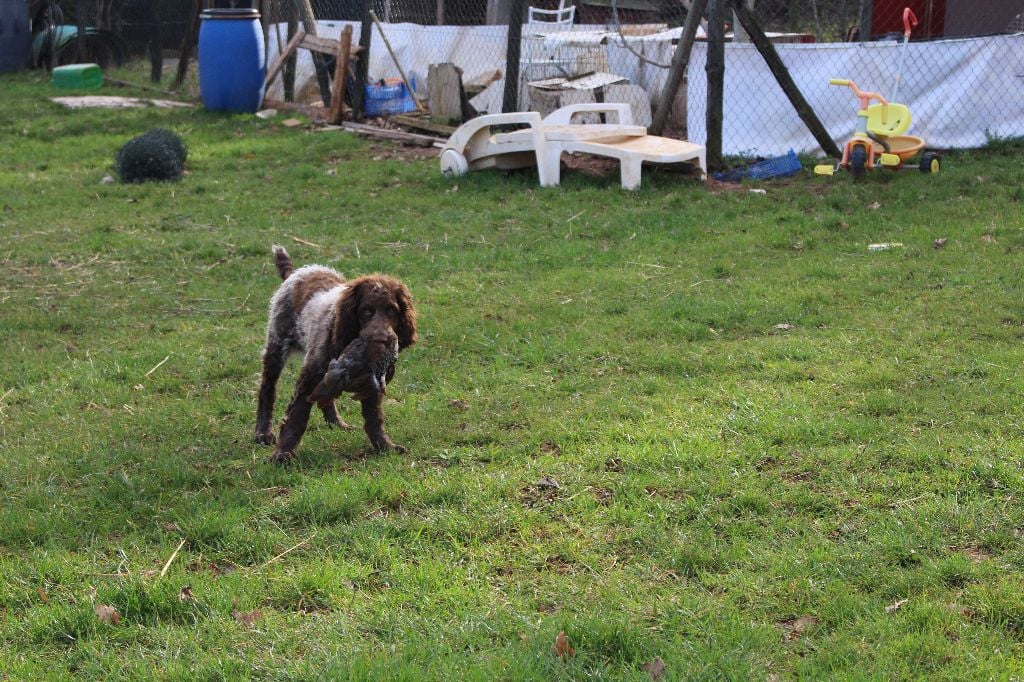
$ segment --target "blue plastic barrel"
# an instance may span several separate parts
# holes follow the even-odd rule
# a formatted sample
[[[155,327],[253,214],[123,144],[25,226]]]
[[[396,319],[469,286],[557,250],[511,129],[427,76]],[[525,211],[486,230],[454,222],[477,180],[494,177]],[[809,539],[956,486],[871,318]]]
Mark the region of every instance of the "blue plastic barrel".
[[[32,37],[30,28],[28,0],[0,0],[0,72],[8,72],[17,71],[27,68],[31,55],[31,45]]]
[[[204,106],[211,111],[256,112],[264,96],[265,50],[258,9],[208,9],[199,14],[202,21],[199,36],[198,54],[200,91]]]

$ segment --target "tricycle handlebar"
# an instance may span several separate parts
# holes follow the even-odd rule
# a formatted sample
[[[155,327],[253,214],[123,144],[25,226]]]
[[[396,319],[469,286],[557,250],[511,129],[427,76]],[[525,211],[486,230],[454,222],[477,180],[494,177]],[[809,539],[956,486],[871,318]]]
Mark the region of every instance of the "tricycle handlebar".
[[[847,79],[830,79],[829,82],[831,85],[846,86],[850,88],[856,97],[860,98],[860,105],[862,109],[866,109],[870,104],[871,100],[877,100],[884,105],[889,103],[880,93],[863,91],[859,89],[854,81]]]

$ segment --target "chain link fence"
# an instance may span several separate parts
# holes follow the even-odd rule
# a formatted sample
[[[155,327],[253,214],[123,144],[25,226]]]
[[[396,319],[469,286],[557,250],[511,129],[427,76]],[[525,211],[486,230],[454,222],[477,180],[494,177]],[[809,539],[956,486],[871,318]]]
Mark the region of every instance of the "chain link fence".
[[[337,38],[345,24],[353,27],[353,40],[369,46],[366,62],[367,114],[408,113],[417,107],[401,83],[403,73],[422,102],[431,108],[430,66],[449,63],[459,68],[467,105],[459,113],[469,115],[515,110],[549,111],[576,102],[625,102],[631,105],[636,123],[648,125],[659,106],[670,106],[665,135],[707,141],[708,77],[708,10],[703,12],[687,70],[677,88],[665,90],[671,64],[692,0],[241,0],[75,0],[112,31],[123,31],[130,46],[144,45],[155,23],[165,47],[177,47],[194,7],[231,6],[259,8],[264,18],[269,64],[310,15],[320,37]],[[802,95],[831,138],[841,141],[853,132],[859,102],[848,89],[828,85],[831,78],[853,79],[860,87],[907,104],[913,113],[913,133],[937,148],[980,146],[992,138],[1024,136],[1024,0],[725,0],[721,17],[725,26],[722,150],[726,155],[771,156],[789,151],[816,153],[823,147],[810,131],[732,10],[735,2],[745,2]],[[301,49],[291,76],[277,81],[269,97],[315,103],[323,97],[310,54]],[[917,18],[908,42],[903,41],[906,8]]]

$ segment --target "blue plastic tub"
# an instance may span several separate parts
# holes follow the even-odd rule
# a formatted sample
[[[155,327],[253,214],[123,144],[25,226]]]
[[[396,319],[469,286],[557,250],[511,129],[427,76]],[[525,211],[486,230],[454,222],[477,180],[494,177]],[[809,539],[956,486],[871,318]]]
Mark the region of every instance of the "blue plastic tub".
[[[740,182],[744,177],[759,180],[792,176],[799,172],[802,166],[794,151],[790,150],[786,155],[764,160],[744,167],[718,173],[714,176],[716,180],[730,182]]]
[[[366,93],[364,107],[366,116],[376,116],[405,113],[413,111],[417,108],[410,92],[401,79],[388,79],[382,84],[370,85],[366,86]],[[414,77],[409,81],[414,91],[418,88]]]
[[[200,93],[205,108],[216,111],[253,112],[258,110],[264,95],[264,82],[266,70],[264,45],[259,12],[253,9],[210,9],[202,12],[198,49]]]

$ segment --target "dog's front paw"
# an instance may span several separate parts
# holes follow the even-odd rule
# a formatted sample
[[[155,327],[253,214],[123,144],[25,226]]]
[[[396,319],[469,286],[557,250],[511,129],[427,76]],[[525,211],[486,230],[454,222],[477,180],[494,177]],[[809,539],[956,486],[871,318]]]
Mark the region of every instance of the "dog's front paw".
[[[295,456],[295,452],[286,450],[276,449],[268,460],[268,461],[279,465],[288,465]]]
[[[389,451],[394,451],[400,454],[407,454],[409,450],[405,447],[397,444],[392,441],[386,436],[385,436],[374,441],[373,443],[375,450],[379,453],[385,453]]]
[[[257,431],[255,435],[255,443],[262,445],[270,445],[274,444],[276,440],[274,434],[270,431],[265,431],[263,432]]]

